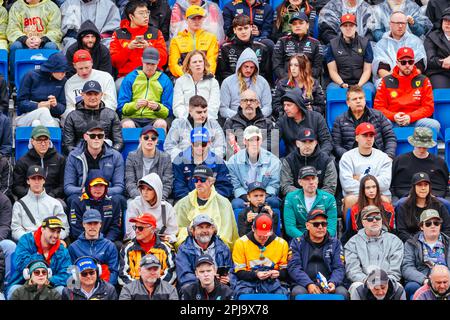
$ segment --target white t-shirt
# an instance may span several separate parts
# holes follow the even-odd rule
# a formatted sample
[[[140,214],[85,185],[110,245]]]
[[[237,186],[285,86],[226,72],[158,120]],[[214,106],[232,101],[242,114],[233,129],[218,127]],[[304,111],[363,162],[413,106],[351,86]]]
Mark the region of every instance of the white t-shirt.
[[[311,211],[312,207],[313,204],[316,199],[317,196],[316,195],[312,197],[309,197],[305,195],[305,205],[308,212]]]

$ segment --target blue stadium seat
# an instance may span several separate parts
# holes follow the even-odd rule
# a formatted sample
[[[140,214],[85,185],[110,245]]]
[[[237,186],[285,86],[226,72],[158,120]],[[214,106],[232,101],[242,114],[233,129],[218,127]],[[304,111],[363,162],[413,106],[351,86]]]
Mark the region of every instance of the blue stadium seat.
[[[409,152],[413,151],[413,146],[409,144],[408,140],[408,136],[412,136],[414,131],[414,127],[394,127],[393,129],[395,134],[397,138],[397,143],[396,156]],[[438,151],[437,146],[429,149],[429,152],[434,154],[437,155]],[[437,133],[434,129],[433,132],[433,140],[437,141]]]
[[[286,156],[287,154],[286,147],[285,143],[283,139],[280,139],[279,146],[279,157],[280,159]]]
[[[447,128],[445,131],[445,160],[447,164],[447,165],[450,169],[450,128]]]
[[[283,294],[272,294],[267,293],[263,294],[241,294],[238,298],[238,300],[288,300],[288,296]]]
[[[28,147],[29,141],[33,127],[15,127],[15,159],[18,160],[29,151]],[[52,143],[58,152],[61,153],[62,137],[61,128],[57,127],[48,127],[50,134]]]
[[[4,77],[4,78],[8,83],[8,51],[4,49],[0,50],[0,72]]]
[[[450,119],[449,115],[450,109],[450,89],[433,89],[434,103],[434,111],[433,118],[439,121],[441,125],[441,136],[444,137],[446,129],[450,127]]]
[[[15,63],[14,67],[15,77],[15,85],[18,92],[19,90],[20,84],[24,75],[31,70],[39,69],[41,64],[45,62],[48,58],[48,57],[54,53],[59,52],[58,50],[50,49],[18,49],[15,53]]]
[[[276,11],[278,7],[279,6],[285,1],[283,0],[270,0],[270,4],[271,4],[273,10]]]
[[[318,39],[319,35],[319,15],[317,14],[314,21],[313,34],[313,38]]]
[[[122,155],[124,160],[126,160],[127,156],[130,151],[134,151],[138,148],[140,135],[142,128],[122,128],[122,135],[124,143],[124,147],[122,151]],[[165,134],[164,129],[160,128],[155,128],[158,132],[159,136],[158,143],[158,149],[163,151],[163,147],[165,139]]]
[[[232,0],[219,0],[219,6],[222,11],[223,9],[226,5],[227,3],[231,1]]]
[[[277,229],[275,230],[275,234],[278,236],[282,236],[281,231],[281,214],[280,210],[275,208],[275,209],[272,210],[275,212],[273,213],[278,215],[278,220]],[[239,209],[233,209],[234,213],[236,224],[238,224],[238,221],[239,213],[243,210]]]
[[[300,294],[295,296],[295,300],[311,301],[316,300],[316,301],[323,300],[345,300],[345,299],[342,295],[338,294]]]
[[[352,225],[351,220],[351,211],[350,207],[347,211],[346,216],[346,222],[345,220],[346,224],[345,225],[346,229],[345,229],[346,231],[350,230]]]
[[[168,0],[168,3],[171,9],[172,9],[174,5],[176,2],[176,0]]]
[[[327,88],[326,93],[326,118],[328,126],[331,132],[333,125],[336,118],[343,113],[349,109],[346,103],[346,93],[348,89],[340,88]],[[366,102],[368,107],[372,108],[373,104],[373,98],[372,94],[369,90],[365,90]]]

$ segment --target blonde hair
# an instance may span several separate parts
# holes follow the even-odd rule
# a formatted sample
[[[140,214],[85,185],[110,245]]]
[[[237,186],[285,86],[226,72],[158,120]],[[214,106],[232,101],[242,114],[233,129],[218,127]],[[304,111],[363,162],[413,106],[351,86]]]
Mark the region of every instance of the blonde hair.
[[[239,83],[239,93],[241,93],[248,89],[246,81],[245,81],[241,71],[242,65],[247,62],[251,62],[254,63],[254,62],[249,60],[249,61],[245,61],[244,63],[243,62],[237,73],[237,75]],[[259,72],[254,72],[254,73],[251,77],[251,82],[254,84],[256,84],[258,73]],[[255,71],[258,69],[256,65],[255,66]]]
[[[190,60],[191,60],[193,56],[197,55],[197,54],[202,56],[204,64],[204,75],[206,75],[210,73],[210,65],[208,61],[204,52],[199,50],[193,50],[187,54],[183,62],[182,69],[183,72],[192,75],[192,73],[190,69]]]

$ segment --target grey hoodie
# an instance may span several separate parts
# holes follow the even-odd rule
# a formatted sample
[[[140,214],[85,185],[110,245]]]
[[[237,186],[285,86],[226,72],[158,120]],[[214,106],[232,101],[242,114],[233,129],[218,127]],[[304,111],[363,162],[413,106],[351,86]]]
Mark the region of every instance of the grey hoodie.
[[[265,117],[269,117],[272,112],[272,96],[269,84],[263,77],[259,75],[259,63],[255,52],[250,48],[246,48],[240,56],[237,62],[235,74],[228,77],[223,81],[221,88],[220,115],[225,119],[230,118],[237,114],[237,111],[240,105],[240,94],[238,72],[244,63],[250,61],[254,63],[256,67],[257,77],[256,83],[251,82],[249,88],[256,92],[260,102],[260,107],[262,112]]]
[[[138,216],[143,213],[151,213],[157,219],[157,229],[160,230],[164,225],[162,215],[162,206],[165,206],[166,218],[166,228],[164,234],[170,236],[169,242],[176,242],[176,236],[178,232],[178,227],[176,219],[175,211],[171,204],[163,200],[162,199],[162,195],[163,185],[161,180],[156,173],[150,173],[139,180],[144,181],[154,189],[156,194],[157,199],[155,205],[152,206],[142,198],[142,194],[131,201],[128,207],[126,215],[126,233],[124,239],[131,239],[135,238],[135,233],[129,220],[130,218]]]
[[[403,243],[397,236],[382,229],[380,236],[375,238],[370,238],[366,235],[364,227],[346,243],[344,248],[346,275],[350,282],[364,282],[372,267],[378,267],[386,271],[389,277],[395,281],[400,281],[401,277],[401,265],[404,253]]]

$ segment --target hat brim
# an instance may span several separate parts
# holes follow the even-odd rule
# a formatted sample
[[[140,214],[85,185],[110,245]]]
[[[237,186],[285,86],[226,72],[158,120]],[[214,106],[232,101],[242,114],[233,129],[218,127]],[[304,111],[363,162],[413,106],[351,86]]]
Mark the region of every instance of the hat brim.
[[[51,138],[49,134],[47,133],[41,133],[37,134],[31,137],[34,139],[45,136],[46,137],[50,139]]]
[[[159,264],[153,263],[150,263],[141,265],[139,266],[143,268],[157,267],[161,267],[161,265]]]
[[[192,14],[186,17],[186,18],[190,19],[188,18],[194,18],[199,16],[204,17],[206,16],[203,14],[204,15],[197,13],[193,14]]]
[[[64,230],[66,229],[62,226],[58,225],[48,225],[45,227],[52,229],[59,229],[57,228]]]
[[[292,18],[289,20],[289,24],[293,24],[291,23],[297,20],[306,21],[307,21],[307,20],[300,18]]]
[[[130,218],[129,221],[131,223],[140,223],[153,226],[154,227],[156,227],[156,225],[151,222],[139,219],[140,218]]]
[[[101,130],[104,132],[105,130],[104,131],[103,127],[97,126],[96,127],[92,127],[87,129],[85,132],[86,133],[88,132],[96,129]]]
[[[86,91],[82,91],[83,93],[87,93],[92,92],[102,93],[102,91],[98,89],[87,89]]]
[[[436,143],[434,140],[432,140],[429,142],[425,142],[419,141],[414,139],[414,136],[409,136],[408,139],[409,144],[415,147],[433,148],[434,147],[437,145],[437,141]]]
[[[416,185],[421,182],[426,182],[430,184],[431,182],[431,180],[426,178],[423,178],[418,180],[413,182],[413,185]]]
[[[145,63],[152,64],[158,64],[159,62],[159,60],[147,59],[146,59],[141,60]]]
[[[356,26],[357,26],[357,23],[352,21],[344,21],[340,23],[340,26],[344,25],[342,24],[350,23]]]
[[[27,179],[31,178],[35,176],[39,176],[45,179],[47,178],[43,175],[39,173],[37,173],[27,176]]]
[[[245,140],[249,140],[254,137],[260,137],[258,138],[262,139],[262,134],[256,133],[252,133],[244,137]]]
[[[328,215],[325,213],[319,213],[314,215],[313,215],[308,218],[307,221],[310,221],[320,216],[324,217],[324,218],[328,219]]]
[[[159,134],[157,130],[156,130],[150,129],[152,130],[148,130],[144,132],[144,131],[141,132],[141,136],[142,136],[150,132],[151,132],[155,133],[159,138]]]
[[[422,221],[419,222],[422,223],[423,223],[429,220],[434,219],[438,219],[442,224],[443,220],[440,216],[431,216],[433,217],[428,217],[428,218]]]
[[[255,187],[257,188],[249,189],[247,192],[248,194],[256,190],[260,190],[266,192],[266,189],[262,187]]]
[[[101,224],[102,220],[97,218],[92,218],[90,219],[83,220],[83,223],[100,222]]]

